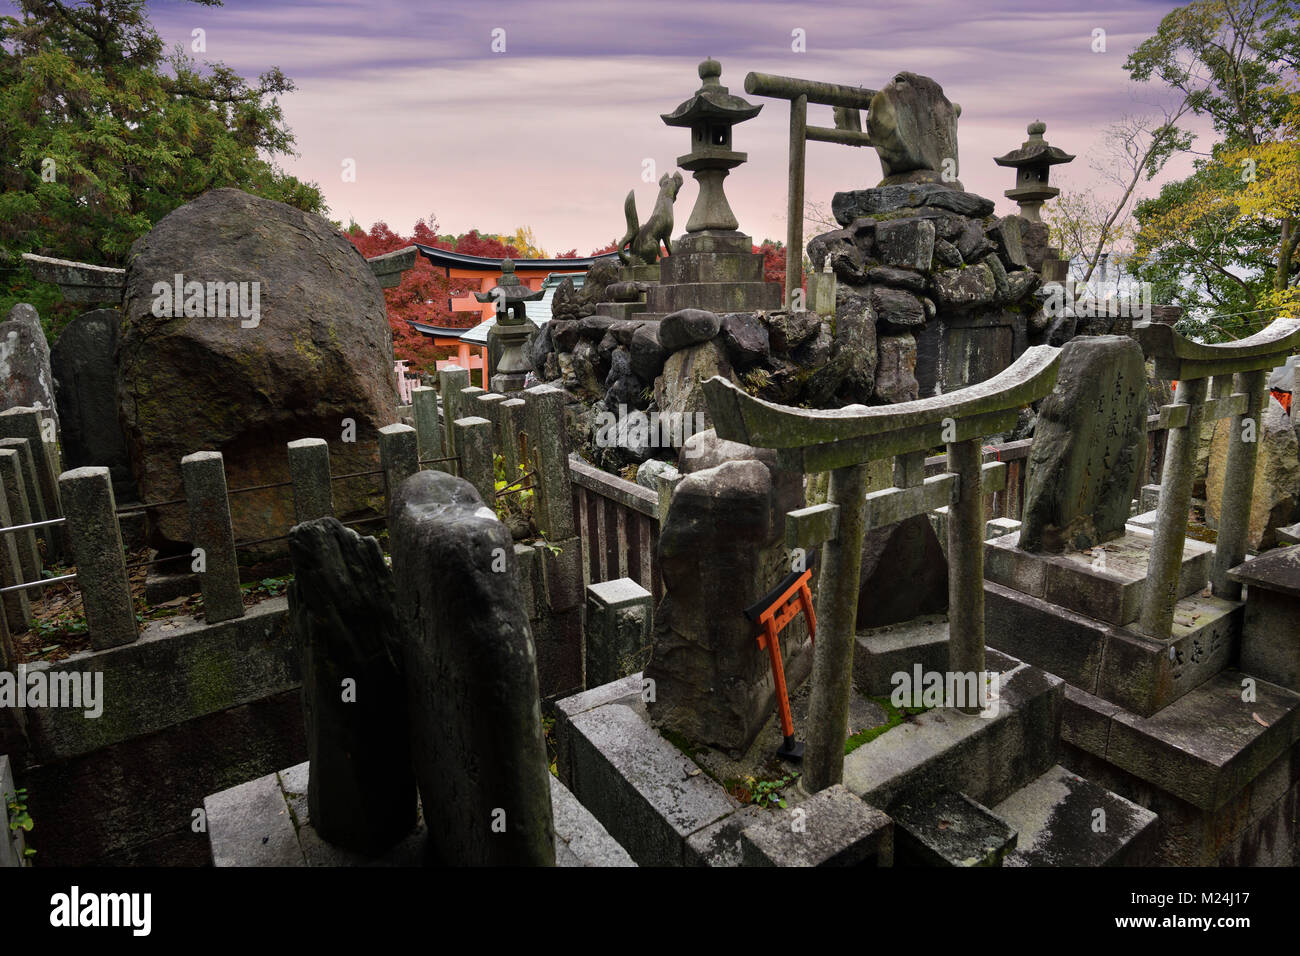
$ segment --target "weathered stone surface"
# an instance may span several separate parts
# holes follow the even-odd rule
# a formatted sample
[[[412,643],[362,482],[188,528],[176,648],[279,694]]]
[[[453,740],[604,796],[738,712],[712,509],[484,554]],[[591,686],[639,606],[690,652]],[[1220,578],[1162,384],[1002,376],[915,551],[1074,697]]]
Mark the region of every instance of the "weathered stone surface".
[[[395,614],[396,600],[391,575],[377,541],[348,529],[332,516],[296,524],[289,537],[295,577],[288,589],[290,627],[301,649],[304,705],[311,770],[308,797],[311,822],[321,838],[350,850],[378,854],[406,836],[416,819],[416,786],[412,769],[404,679],[399,662],[402,651]]]
[[[868,299],[845,287],[837,289],[836,325],[828,362],[813,373],[807,388],[808,399],[814,407],[827,407],[837,402],[848,404],[867,404],[876,388],[877,354],[876,315]]]
[[[579,333],[582,337],[594,342],[598,342],[615,321],[612,317],[600,315],[592,315],[581,318],[578,325]]]
[[[663,373],[655,382],[654,392],[656,404],[660,412],[685,415],[703,415],[702,421],[709,422],[707,402],[701,384],[716,375],[731,378],[731,370],[724,348],[716,341],[708,341],[671,353],[664,366]]]
[[[655,699],[647,704],[654,723],[692,741],[737,751],[746,749],[773,711],[775,700],[766,656],[754,653],[754,629],[742,611],[769,590],[786,572],[781,516],[789,509],[792,485],[802,499],[798,477],[756,459],[754,450],[719,442],[711,432],[693,439],[698,455],[681,459],[688,469],[695,467],[676,487],[658,545],[665,594],[655,615],[654,647],[644,677],[655,681]],[[800,652],[807,634],[801,619],[788,626],[781,636],[787,661]]]
[[[768,315],[768,322],[770,345],[773,352],[788,354],[808,339],[817,334],[821,318],[813,311],[783,311],[773,312]]]
[[[370,471],[377,465],[377,429],[397,420],[391,337],[382,290],[363,256],[324,219],[233,189],[217,189],[170,213],[132,247],[123,307],[119,396],[134,475],[145,501],[170,500],[181,496],[180,458],[199,449],[221,448],[232,489],[287,480],[286,442],[305,437],[326,437],[335,473]],[[246,283],[244,305],[252,305],[252,289],[257,289],[257,316],[155,315],[155,283],[171,284],[178,273],[189,283]],[[234,496],[231,502],[237,541],[276,536],[293,523],[292,502],[277,489]],[[151,510],[155,543],[189,541],[184,508]],[[376,481],[356,480],[336,488],[336,504],[343,515],[367,508],[379,488]],[[345,419],[355,423],[356,441],[341,441]]]
[[[879,627],[910,620],[921,615],[945,611],[948,606],[948,565],[942,548],[927,515],[917,515],[895,524],[869,530],[864,534],[856,628],[861,629]]]
[[[907,328],[924,325],[927,319],[926,311],[922,302],[918,297],[909,292],[884,286],[874,286],[870,292],[870,301],[878,320],[889,326]]]
[[[942,239],[936,239],[933,252],[933,261],[944,267],[951,268],[960,268],[964,263],[960,250],[949,241]]]
[[[530,335],[525,350],[526,357],[536,374],[540,377],[545,377],[545,372],[547,357],[555,352],[552,337],[551,323],[548,323]]]
[[[556,350],[560,352],[571,352],[579,339],[580,328],[579,321],[573,320],[552,319],[548,324],[552,342]]]
[[[665,316],[659,323],[659,341],[661,346],[671,353],[711,339],[719,333],[720,321],[717,315],[710,311],[699,309],[683,309]]]
[[[431,860],[448,865],[553,865],[555,857],[553,820],[539,702],[536,654],[519,585],[511,536],[469,483],[438,471],[422,471],[401,484],[390,517],[399,620],[405,643],[404,664],[413,737],[413,760],[424,807],[440,807],[439,825],[430,829]],[[493,570],[504,555],[506,571]]]
[[[109,467],[118,497],[122,497],[130,478],[128,454],[117,410],[117,369],[115,357],[119,334],[120,314],[115,310],[104,309],[85,313],[64,328],[53,348],[51,358],[59,417],[60,445],[65,468],[96,465]]]
[[[1032,222],[1019,216],[1021,224],[1021,242],[1028,268],[1036,273],[1041,270],[1043,261],[1047,255],[1050,244],[1050,234],[1047,224],[1040,222]]]
[[[1000,259],[1008,270],[1027,268],[1027,262],[1021,240],[1021,220],[1019,216],[1006,216],[994,222],[986,232],[995,245]]]
[[[745,866],[890,866],[893,859],[893,825],[889,817],[868,805],[838,783],[820,791],[798,806],[800,826],[794,826],[795,809],[769,813],[743,831],[742,842]]]
[[[654,380],[661,372],[668,354],[658,340],[658,323],[647,323],[637,328],[632,335],[629,347],[632,371],[643,380],[649,382]]]
[[[835,193],[832,200],[832,214],[842,226],[849,226],[855,219],[894,212],[899,210],[926,207],[945,210],[964,216],[979,218],[991,215],[994,209],[994,202],[978,195],[950,188],[946,185],[929,183],[917,183],[876,187],[871,189]]]
[[[912,334],[905,334],[879,336],[877,348],[878,360],[876,368],[875,397],[879,400],[894,404],[915,400],[919,395],[919,386],[915,375],[917,356],[916,340]]]
[[[726,347],[728,355],[736,368],[746,369],[767,358],[770,353],[770,344],[768,327],[762,322],[756,313],[732,313],[722,317],[720,328],[723,342]]]
[[[925,277],[919,273],[905,269],[888,266],[878,266],[866,270],[866,279],[868,283],[888,285],[916,292],[923,292],[926,286]],[[936,251],[939,244],[942,240],[936,240]]]
[[[677,478],[680,472],[670,463],[656,459],[649,459],[640,465],[637,470],[636,477],[637,484],[652,491],[657,491],[657,480],[660,475],[672,478]]]
[[[884,176],[881,186],[896,183],[939,183],[942,172],[956,171],[958,154],[957,129],[957,109],[944,95],[942,87],[931,78],[904,71],[898,73],[872,97],[867,123],[872,144],[879,156]],[[962,185],[953,179],[952,184],[958,190]]]
[[[1071,340],[1062,351],[1056,387],[1041,405],[1029,463],[1020,546],[1031,551],[1085,550],[1122,535],[1146,453],[1146,374],[1141,347],[1131,337],[1103,336]]]
[[[1256,551],[1268,549],[1277,543],[1276,528],[1289,524],[1295,518],[1300,487],[1300,445],[1290,419],[1277,401],[1270,396],[1256,431],[1258,454],[1250,514],[1247,547]],[[1226,460],[1232,419],[1221,419],[1215,427],[1209,455],[1208,477],[1206,482],[1207,520],[1217,527],[1225,491]],[[1230,488],[1227,494],[1244,494],[1245,488]]]
[[[986,263],[980,262],[962,269],[948,269],[932,275],[932,287],[935,301],[938,305],[956,310],[966,310],[993,302],[998,290],[993,274]]]
[[[0,323],[0,394],[3,398],[3,407],[23,406],[40,408],[48,415],[56,417],[55,383],[51,368],[50,349],[42,328],[37,310],[29,304],[19,303],[9,311],[7,320]]]
[[[880,222],[875,229],[877,256],[884,265],[928,271],[932,263],[935,237],[935,226],[930,220],[917,218],[905,218]]]
[[[844,281],[855,282],[862,282],[864,259],[861,247],[855,240],[854,232],[848,228],[821,234],[813,238],[808,245],[808,252],[814,271],[822,272],[825,262],[829,259],[833,273]]]

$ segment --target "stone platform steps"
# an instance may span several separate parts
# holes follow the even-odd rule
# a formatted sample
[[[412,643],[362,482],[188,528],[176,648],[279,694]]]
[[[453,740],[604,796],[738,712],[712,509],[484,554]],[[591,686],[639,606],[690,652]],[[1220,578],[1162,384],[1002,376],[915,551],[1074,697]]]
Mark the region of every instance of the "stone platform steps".
[[[1004,866],[1069,866],[1073,867],[1138,866],[1149,864],[1158,832],[1156,814],[1057,765],[995,806],[992,812],[1019,831],[1017,846],[1003,859]]]
[[[1072,687],[1068,688],[1062,728],[1062,763],[1159,815],[1160,837],[1153,862],[1162,865],[1294,865],[1300,861],[1300,841],[1295,823],[1300,807],[1300,694],[1239,672],[1225,671],[1200,684],[1153,716],[1144,716]]]
[[[998,694],[980,716],[948,709],[926,711],[862,744],[845,758],[843,784],[810,797],[795,785],[783,791],[791,809],[782,812],[739,803],[715,777],[718,760],[690,754],[665,738],[648,722],[639,674],[557,702],[556,732],[560,778],[638,864],[714,866],[920,863],[927,865],[1000,865],[1005,857],[1010,864],[1019,825],[1031,827],[1033,855],[1023,857],[1021,865],[1034,865],[1052,853],[1062,860],[1076,859],[1078,851],[1056,844],[1068,828],[1088,825],[1072,812],[1083,804],[1070,801],[1049,829],[1027,809],[999,824],[1002,807],[1041,807],[1057,761],[1066,684],[1041,670],[990,649],[986,666],[998,674]],[[824,840],[815,848],[781,839],[795,808],[810,814],[817,811],[835,822],[837,840]],[[1122,858],[1140,830],[1119,829],[1103,859]],[[1082,780],[1093,806],[1123,808],[1123,799]],[[774,744],[767,727],[746,758],[759,766]],[[971,840],[953,842],[951,819],[959,808],[970,825],[961,829]],[[892,660],[902,668],[909,664],[907,642],[899,640]],[[929,621],[927,632],[932,639],[936,622]]]
[[[213,864],[218,867],[239,866],[325,867],[330,866],[421,866],[428,829],[421,810],[413,832],[380,857],[370,858],[333,846],[319,837],[310,822],[308,803],[309,764],[305,762],[206,797],[204,803]],[[637,865],[574,797],[553,775],[550,779],[555,832],[556,865],[564,867],[624,867]]]

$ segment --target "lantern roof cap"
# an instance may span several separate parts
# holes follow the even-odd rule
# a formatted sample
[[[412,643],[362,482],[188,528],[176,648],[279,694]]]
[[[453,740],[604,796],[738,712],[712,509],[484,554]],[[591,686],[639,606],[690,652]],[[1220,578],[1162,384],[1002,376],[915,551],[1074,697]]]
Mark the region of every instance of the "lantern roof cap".
[[[1028,139],[1018,148],[1003,156],[994,158],[995,163],[1002,166],[1015,168],[1038,165],[1054,165],[1072,162],[1075,156],[1047,143],[1043,136],[1047,125],[1038,119],[1027,126]]]
[[[660,115],[666,125],[690,127],[701,119],[720,119],[730,124],[739,123],[754,117],[762,110],[762,104],[754,105],[741,97],[730,93],[720,82],[721,64],[710,57],[699,64],[698,71],[703,83],[693,96],[681,104],[673,112]]]

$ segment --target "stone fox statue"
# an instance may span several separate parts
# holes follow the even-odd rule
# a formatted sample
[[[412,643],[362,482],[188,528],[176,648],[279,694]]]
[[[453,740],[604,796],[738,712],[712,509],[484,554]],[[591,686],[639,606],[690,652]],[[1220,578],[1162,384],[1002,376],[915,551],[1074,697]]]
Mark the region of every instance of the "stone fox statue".
[[[671,255],[670,239],[673,226],[673,203],[683,183],[683,176],[678,172],[671,175],[666,174],[659,179],[659,192],[653,211],[644,226],[639,225],[635,201],[635,190],[630,190],[624,204],[627,227],[627,232],[618,244],[618,256],[624,264],[654,264],[659,259],[659,244],[661,240],[666,254]]]

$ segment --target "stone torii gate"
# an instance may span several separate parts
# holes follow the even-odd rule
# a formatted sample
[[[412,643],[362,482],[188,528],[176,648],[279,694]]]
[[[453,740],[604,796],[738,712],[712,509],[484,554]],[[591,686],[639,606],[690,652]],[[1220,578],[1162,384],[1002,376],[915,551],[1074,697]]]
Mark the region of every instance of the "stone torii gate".
[[[1028,349],[1016,363],[991,379],[955,392],[889,406],[817,410],[782,406],[755,398],[720,376],[703,383],[709,410],[718,437],[758,447],[776,449],[783,465],[806,473],[831,472],[829,502],[787,514],[787,545],[795,549],[824,545],[817,614],[820,629],[815,646],[803,781],[810,793],[841,782],[850,697],[861,557],[865,531],[948,506],[949,618],[949,671],[982,674],[985,663],[983,570],[984,527],[983,494],[1005,488],[1006,470],[1004,463],[981,464],[981,437],[1014,427],[1019,409],[1049,393],[1055,384],[1060,349],[1043,345]],[[867,495],[868,462],[893,457],[895,486]],[[924,478],[925,452],[941,444],[947,447],[948,472]]]
[[[1211,573],[1213,595],[1228,600],[1239,600],[1242,586],[1229,578],[1228,571],[1244,560],[1259,443],[1244,439],[1245,423],[1251,422],[1257,430],[1267,396],[1267,374],[1300,347],[1300,319],[1277,319],[1260,332],[1232,343],[1205,345],[1185,338],[1163,323],[1143,323],[1132,330],[1148,359],[1154,359],[1157,377],[1179,382],[1175,403],[1160,408],[1160,425],[1168,430],[1159,503],[1138,629],[1151,638],[1169,639],[1172,628],[1198,442],[1203,422],[1232,416],[1226,463],[1222,511]],[[1211,376],[1214,383],[1214,396],[1207,400]]]

